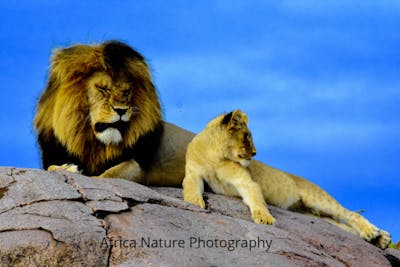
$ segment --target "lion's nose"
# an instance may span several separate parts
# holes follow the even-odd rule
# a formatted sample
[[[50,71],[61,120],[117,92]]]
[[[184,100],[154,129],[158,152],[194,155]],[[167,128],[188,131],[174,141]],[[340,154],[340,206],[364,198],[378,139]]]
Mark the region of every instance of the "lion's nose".
[[[113,108],[115,112],[117,112],[120,116],[124,115],[127,111],[127,109],[115,108]]]
[[[255,156],[256,154],[256,150],[253,150],[252,152],[252,156]]]

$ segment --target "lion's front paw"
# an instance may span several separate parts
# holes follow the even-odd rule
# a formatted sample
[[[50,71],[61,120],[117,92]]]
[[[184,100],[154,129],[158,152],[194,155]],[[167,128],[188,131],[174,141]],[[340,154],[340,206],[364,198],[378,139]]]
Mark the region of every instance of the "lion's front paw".
[[[274,224],[276,220],[275,219],[268,211],[257,209],[259,210],[254,210],[252,213],[252,218],[255,223],[260,224]]]
[[[49,166],[47,170],[50,171],[63,170],[68,171],[74,173],[80,173],[80,172],[77,165],[73,164],[65,164],[61,165],[53,165]]]
[[[200,207],[201,208],[205,209],[205,203],[202,197],[201,196],[199,197],[186,197],[185,195],[184,200],[186,201]]]

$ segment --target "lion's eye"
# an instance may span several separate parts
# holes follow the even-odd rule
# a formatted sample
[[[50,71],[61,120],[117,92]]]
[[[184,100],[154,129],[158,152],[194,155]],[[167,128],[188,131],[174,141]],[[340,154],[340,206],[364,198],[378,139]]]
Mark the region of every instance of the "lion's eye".
[[[108,88],[105,86],[96,85],[97,89],[103,93],[107,92]]]
[[[123,92],[123,96],[126,97],[128,97],[130,94],[130,90],[128,89],[129,90],[124,90]]]

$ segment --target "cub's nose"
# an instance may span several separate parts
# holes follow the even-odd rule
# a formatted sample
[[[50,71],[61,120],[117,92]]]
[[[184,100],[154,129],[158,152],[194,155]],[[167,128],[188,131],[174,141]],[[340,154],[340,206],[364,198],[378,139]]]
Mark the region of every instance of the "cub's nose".
[[[253,150],[252,153],[253,158],[256,154],[256,150]]]
[[[124,108],[120,109],[122,108],[114,108],[112,109],[120,115],[120,116],[124,115],[127,111],[127,109],[122,109]]]

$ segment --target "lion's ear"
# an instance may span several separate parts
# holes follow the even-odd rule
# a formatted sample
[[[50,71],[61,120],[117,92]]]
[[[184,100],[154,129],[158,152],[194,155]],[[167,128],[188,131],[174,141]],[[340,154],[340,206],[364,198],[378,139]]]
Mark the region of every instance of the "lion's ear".
[[[243,124],[244,125],[247,125],[248,121],[248,118],[246,114],[240,110],[236,110],[234,111],[229,113],[225,115],[221,123],[227,125],[228,130],[236,129],[236,130],[241,128]]]

